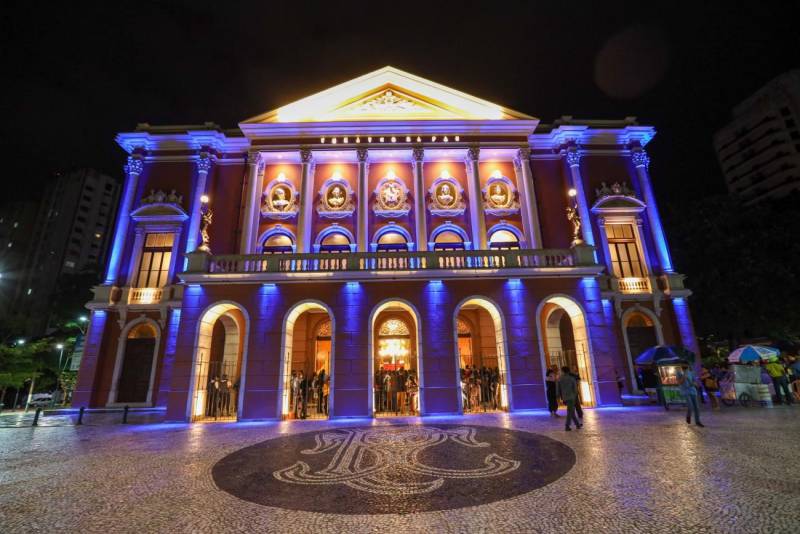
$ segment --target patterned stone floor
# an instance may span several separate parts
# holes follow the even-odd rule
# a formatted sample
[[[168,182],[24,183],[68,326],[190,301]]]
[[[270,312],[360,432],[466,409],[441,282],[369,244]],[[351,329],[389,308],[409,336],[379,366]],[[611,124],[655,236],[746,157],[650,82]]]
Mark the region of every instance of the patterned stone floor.
[[[563,432],[563,419],[553,420],[546,413],[473,415],[462,417],[360,421],[179,425],[167,424],[111,425],[80,426],[0,427],[0,532],[289,532],[545,532],[797,532],[800,506],[800,407],[732,408],[704,414],[705,429],[686,425],[680,412],[647,407],[587,410],[584,429]],[[244,448],[259,445],[266,455],[272,450],[267,440],[332,429],[381,426],[389,424],[464,425],[532,433],[559,441],[574,450],[575,464],[558,479],[526,492],[484,504],[443,510],[395,514],[323,513],[267,506],[240,499],[216,486],[212,471],[219,461]],[[460,486],[447,483],[442,490],[458,493]],[[353,498],[341,498],[343,512]]]

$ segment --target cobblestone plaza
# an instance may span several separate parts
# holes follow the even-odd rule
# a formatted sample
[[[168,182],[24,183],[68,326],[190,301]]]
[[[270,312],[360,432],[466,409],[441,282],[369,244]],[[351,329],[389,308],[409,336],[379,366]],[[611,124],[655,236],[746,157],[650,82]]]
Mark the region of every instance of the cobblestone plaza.
[[[681,412],[641,407],[587,410],[584,429],[565,434],[562,423],[543,413],[271,423],[161,424],[131,417],[132,424],[120,425],[111,414],[88,414],[84,426],[71,426],[67,417],[44,418],[40,427],[12,427],[15,415],[3,415],[0,431],[0,532],[215,532],[400,531],[455,532],[503,531],[548,532],[795,532],[800,489],[797,448],[800,431],[794,408],[730,409],[704,414],[705,429],[686,425]]]

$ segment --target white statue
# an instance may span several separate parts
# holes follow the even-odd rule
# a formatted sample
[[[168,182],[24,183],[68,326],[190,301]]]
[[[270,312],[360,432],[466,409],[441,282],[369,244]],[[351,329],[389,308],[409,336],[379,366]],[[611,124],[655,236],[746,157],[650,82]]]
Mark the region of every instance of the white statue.
[[[281,187],[277,187],[274,191],[272,201],[272,205],[278,210],[283,211],[289,206],[289,202],[286,198],[286,194],[285,190]]]
[[[450,186],[447,184],[443,184],[440,189],[440,191],[437,197],[439,201],[442,205],[447,206],[451,204],[454,200],[454,196],[450,192]]]
[[[345,196],[340,186],[334,186],[328,198],[328,202],[331,207],[335,208],[339,208],[344,204],[345,200]]]
[[[506,201],[506,195],[502,188],[500,184],[495,184],[492,190],[492,194],[490,195],[490,199],[494,205],[498,206],[502,206]]]

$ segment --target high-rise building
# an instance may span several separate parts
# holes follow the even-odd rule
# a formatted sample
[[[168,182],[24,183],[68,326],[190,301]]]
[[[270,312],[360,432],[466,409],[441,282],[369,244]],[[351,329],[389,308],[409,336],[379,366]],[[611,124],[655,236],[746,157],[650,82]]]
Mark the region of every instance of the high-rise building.
[[[15,310],[28,318],[27,335],[36,335],[45,332],[50,319],[53,295],[63,274],[75,274],[90,271],[101,272],[105,265],[111,230],[115,220],[120,186],[116,179],[91,169],[80,169],[58,175],[54,183],[47,189],[41,202],[33,231],[26,237],[31,243],[16,291]]]
[[[38,203],[29,201],[23,202],[9,202],[0,207],[0,318],[7,315],[13,311],[13,303],[18,287],[25,277],[25,261],[33,242],[30,238],[34,231],[38,208]]]
[[[714,135],[714,145],[729,191],[747,203],[752,203],[767,199],[781,198],[793,191],[800,191],[800,70],[794,69],[775,78],[733,109],[731,121]]]
[[[631,390],[638,390],[633,359],[653,344],[683,345],[697,352],[683,278],[674,268],[654,197],[646,148],[656,131],[631,119],[586,122],[566,117],[553,124],[388,66],[243,122],[233,131],[213,125],[155,127],[145,124],[116,137],[129,159],[104,283],[96,287],[73,406],[164,406],[167,420],[272,419],[303,417],[358,417],[410,412],[425,415],[467,413],[483,409],[514,411],[545,407],[545,370],[566,365],[579,373],[582,402],[587,406],[620,405],[618,381],[624,374]]]

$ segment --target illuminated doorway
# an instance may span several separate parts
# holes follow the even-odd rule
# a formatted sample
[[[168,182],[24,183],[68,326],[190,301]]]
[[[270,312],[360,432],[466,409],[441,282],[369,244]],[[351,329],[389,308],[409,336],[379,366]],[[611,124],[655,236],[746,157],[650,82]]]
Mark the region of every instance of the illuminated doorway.
[[[456,310],[456,336],[459,370],[459,400],[463,413],[478,413],[510,410],[510,394],[507,367],[507,350],[502,318],[499,310],[495,304],[487,299],[478,297],[465,300]]]
[[[582,310],[575,301],[568,297],[554,296],[545,300],[540,307],[539,325],[545,368],[557,368],[559,374],[564,366],[568,367],[579,376],[579,393],[582,406],[596,406],[594,369],[592,362],[585,316]]]
[[[633,363],[640,354],[652,346],[664,344],[663,336],[660,323],[652,311],[637,307],[626,310],[621,319],[623,330],[623,337],[625,343],[630,380],[629,385],[629,391],[633,393],[640,393],[644,391],[644,387]]]
[[[298,304],[288,312],[284,325],[284,336],[280,383],[279,408],[282,419],[327,419],[332,406],[332,359],[334,343],[333,339],[334,325],[332,315],[326,306],[320,303],[308,301]]]
[[[199,322],[197,342],[195,348],[195,371],[193,376],[194,388],[191,407],[191,421],[236,421],[240,406],[242,369],[247,335],[247,319],[243,309],[234,303],[220,303],[211,307],[204,313]]]
[[[400,415],[419,415],[423,407],[422,398],[422,380],[419,362],[419,345],[417,316],[415,310],[407,303],[400,301],[390,301],[381,305],[373,312],[371,322],[371,343],[372,355],[370,367],[373,378],[373,386],[371,398],[372,412],[376,417]]]

